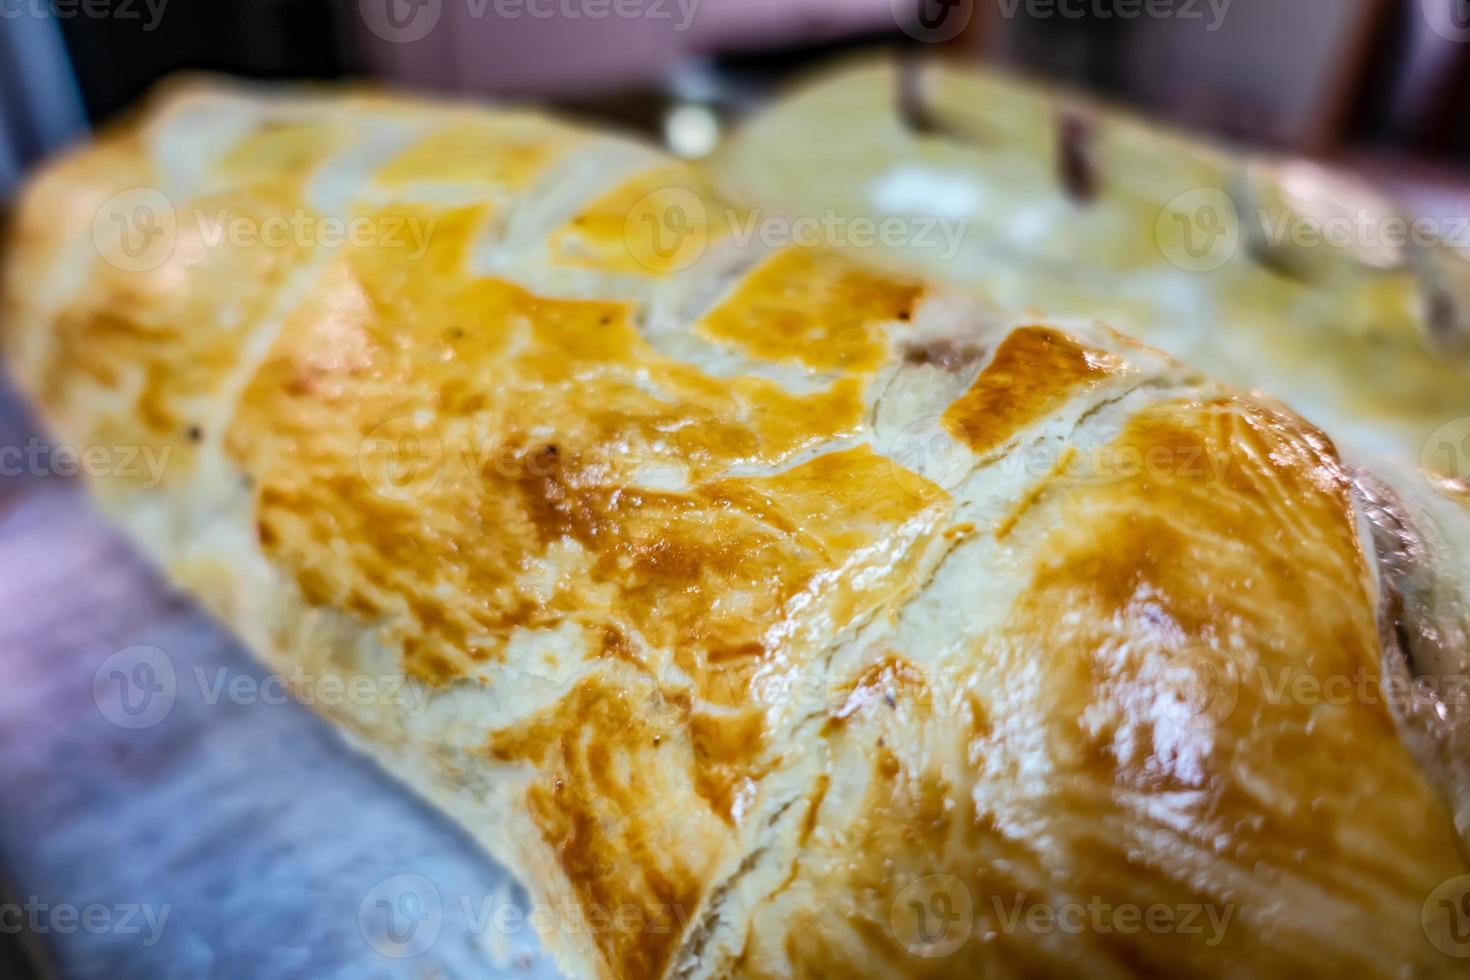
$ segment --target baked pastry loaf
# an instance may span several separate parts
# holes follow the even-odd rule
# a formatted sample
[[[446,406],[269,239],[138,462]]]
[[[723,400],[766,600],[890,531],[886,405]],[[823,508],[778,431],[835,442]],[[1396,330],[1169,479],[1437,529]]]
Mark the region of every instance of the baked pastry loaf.
[[[168,451],[162,479],[95,478],[97,498],[154,558],[281,673],[380,692],[322,708],[384,765],[452,815],[558,913],[546,940],[570,974],[593,977],[1452,975],[1458,964],[1455,878],[1465,874],[1461,709],[1443,688],[1379,697],[1385,676],[1464,673],[1468,502],[1390,472],[1357,482],[1319,431],[1277,406],[1218,385],[1097,323],[1014,320],[977,301],[810,247],[773,248],[737,234],[740,213],[705,193],[700,174],[634,143],[530,115],[351,93],[259,92],[190,82],[160,95],[140,119],[44,169],[20,199],[3,289],[7,364],[66,443]]]

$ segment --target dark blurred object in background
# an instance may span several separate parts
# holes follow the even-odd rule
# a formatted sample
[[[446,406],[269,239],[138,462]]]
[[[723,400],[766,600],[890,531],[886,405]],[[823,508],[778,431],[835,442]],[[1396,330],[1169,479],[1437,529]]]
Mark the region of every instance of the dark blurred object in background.
[[[1301,152],[1327,154],[1359,141],[1432,153],[1467,152],[1466,114],[1470,101],[1470,5],[1463,0],[1196,0],[1017,0],[996,0],[986,6],[985,50],[991,57],[1113,96],[1185,124]],[[1173,11],[1172,16],[1122,15],[1121,10]],[[1048,15],[1051,10],[1076,10],[1086,16]]]
[[[1470,157],[1470,4],[1462,0],[1422,0],[1426,4],[1440,4],[1446,11],[1464,8],[1463,35],[1436,28],[1430,20],[1397,8],[1387,27],[1389,31],[1374,50],[1363,101],[1353,137],[1377,143]]]
[[[1031,16],[1004,17],[998,2],[987,8],[998,21],[988,53],[1087,88],[1100,90],[1149,110],[1152,114],[1255,141],[1310,151],[1328,149],[1339,137],[1352,108],[1369,52],[1390,9],[1408,7],[1393,0],[1185,0],[1143,3],[1133,0],[1058,0],[1061,8],[1084,7],[1092,12],[1087,18]],[[1021,0],[1021,10],[1046,9],[1046,3]],[[1125,9],[1144,10],[1144,15],[1121,16]]]
[[[1189,128],[1255,146],[1327,159],[1357,172],[1404,198],[1411,209],[1428,216],[1470,215],[1466,165],[1470,162],[1470,0],[982,0],[972,33],[984,58],[1104,95]]]
[[[88,112],[95,119],[104,118],[132,103],[161,77],[182,70],[207,70],[261,78],[330,78],[342,75],[347,67],[343,52],[343,5],[333,0],[154,0],[151,8],[142,0],[132,0],[138,17],[65,17],[61,22]]]
[[[824,54],[876,43],[989,59],[1096,91],[1185,125],[1296,152],[1331,156],[1371,148],[1426,157],[1470,159],[1470,0],[700,0],[0,0],[0,55],[38,30],[26,20],[59,24],[89,118],[105,119],[167,73],[190,67],[256,77],[373,76],[416,87],[588,104],[614,115],[648,116],[628,109],[627,93],[659,93],[677,99],[755,101],[768,86],[741,89],[752,74],[769,83],[781,67],[807,69]],[[6,105],[6,130],[15,131],[18,111]],[[15,88],[0,62],[1,91]],[[28,137],[22,147],[52,142]]]

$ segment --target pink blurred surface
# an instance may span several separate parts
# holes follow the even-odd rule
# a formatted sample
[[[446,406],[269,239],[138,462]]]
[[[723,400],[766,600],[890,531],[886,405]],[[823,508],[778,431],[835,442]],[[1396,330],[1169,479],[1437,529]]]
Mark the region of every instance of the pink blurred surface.
[[[895,26],[894,3],[886,0],[531,0],[356,0],[355,19],[367,65],[374,73],[420,86],[509,94],[586,95],[657,81],[684,55],[752,46],[778,47]],[[419,18],[416,28],[400,31],[382,29],[385,8],[393,9],[397,25]]]

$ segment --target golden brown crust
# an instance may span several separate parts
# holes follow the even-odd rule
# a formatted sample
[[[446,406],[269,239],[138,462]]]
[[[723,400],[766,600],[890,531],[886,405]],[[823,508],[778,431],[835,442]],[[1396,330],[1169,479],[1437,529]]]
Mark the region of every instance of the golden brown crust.
[[[1307,709],[1261,679],[1377,671],[1377,587],[1335,451],[1298,419],[1207,385],[1167,359],[1093,324],[1007,323],[987,307],[817,249],[766,249],[731,233],[741,214],[704,193],[699,175],[642,149],[522,114],[440,108],[354,94],[282,100],[185,87],[134,128],[45,172],[25,197],[6,285],[6,344],[17,375],[67,441],[173,450],[160,486],[109,478],[97,487],[120,521],[272,664],[345,677],[401,671],[428,706],[416,715],[389,701],[333,708],[334,718],[524,877],[535,901],[566,902],[587,921],[548,939],[571,970],[606,977],[1038,974],[1073,966],[1105,977],[1185,965],[1197,975],[1284,974],[1329,964],[1367,977],[1410,963],[1448,969],[1419,927],[1419,904],[1438,882],[1466,871],[1449,813],[1404,747],[1383,704]],[[1185,932],[1076,935],[1000,926],[972,906],[968,941],[937,957],[904,932],[905,888],[933,874],[958,882],[972,898],[1015,893],[1024,906],[1084,900],[1234,909],[1223,946]],[[120,252],[75,201],[100,213],[148,187],[171,208],[174,245],[152,257]],[[1188,716],[1201,670],[1235,678],[1225,713]],[[235,235],[286,225],[279,246]],[[324,243],[331,219],[368,233]],[[619,909],[650,928],[609,927]]]
[[[948,431],[980,455],[998,447],[1020,427],[1052,414],[1072,396],[1076,387],[1088,386],[1123,367],[1122,359],[1110,353],[1087,348],[1058,331],[1043,327],[1028,326],[1015,330],[1006,338],[970,388],[945,411],[944,422]]]
[[[1446,975],[1453,964],[1426,943],[1416,924],[1425,897],[1464,866],[1453,824],[1396,735],[1389,708],[1377,699],[1293,700],[1289,692],[1377,684],[1380,669],[1369,577],[1352,525],[1346,482],[1321,438],[1292,419],[1229,399],[1160,403],[1138,414],[1094,458],[1154,460],[1145,472],[1081,474],[1053,486],[1017,531],[1004,567],[1030,578],[986,633],[961,655],[915,663],[888,651],[866,669],[822,725],[824,769],[844,790],[827,789],[810,805],[800,859],[750,919],[734,970],[740,976],[903,975],[907,976],[1186,975],[1194,976],[1391,975],[1404,968]],[[965,910],[952,942],[939,930],[926,938],[906,905],[913,900],[941,926],[940,907]],[[1140,916],[1151,907],[1181,928],[1144,930]],[[1059,912],[1093,926],[1071,936],[1051,922]],[[1122,910],[1137,910],[1141,922],[1128,930]]]

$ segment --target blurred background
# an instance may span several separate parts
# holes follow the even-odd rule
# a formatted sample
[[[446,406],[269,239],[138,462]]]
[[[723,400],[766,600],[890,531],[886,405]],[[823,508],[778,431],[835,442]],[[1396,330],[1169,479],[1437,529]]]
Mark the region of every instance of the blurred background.
[[[266,78],[367,77],[425,89],[554,102],[666,136],[678,151],[697,156],[711,145],[721,125],[759,101],[787,77],[827,55],[879,46],[942,50],[954,58],[993,61],[1104,94],[1197,130],[1347,163],[1415,190],[1457,188],[1470,165],[1470,0],[0,0],[0,193],[34,156],[126,107],[160,77],[181,69],[205,69]]]

